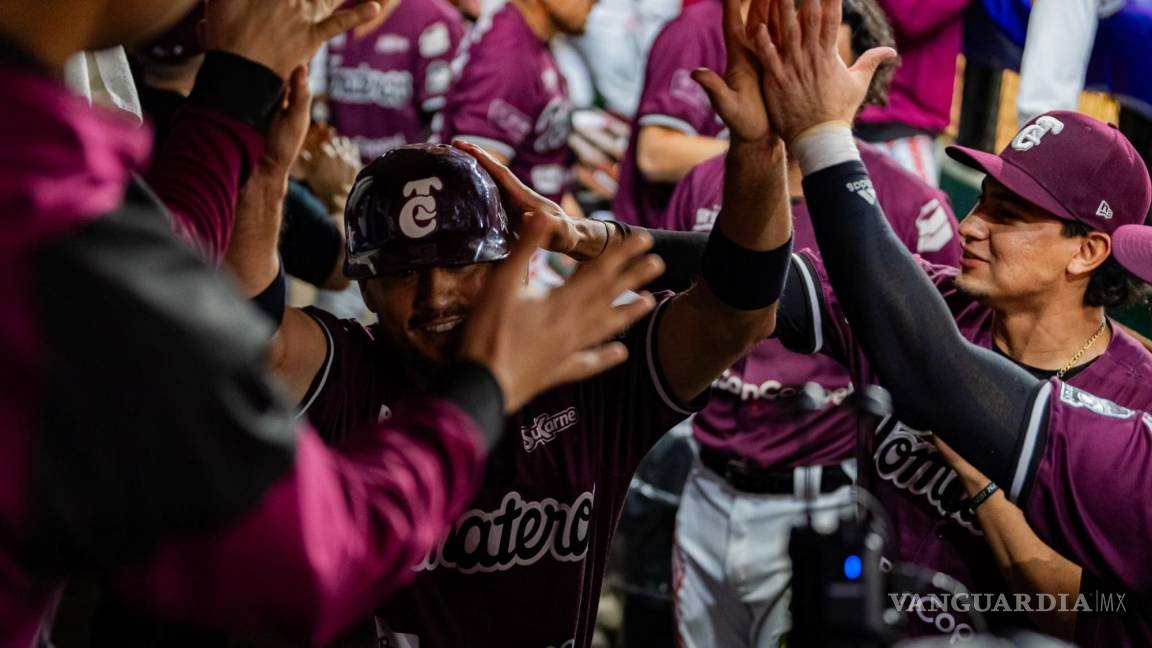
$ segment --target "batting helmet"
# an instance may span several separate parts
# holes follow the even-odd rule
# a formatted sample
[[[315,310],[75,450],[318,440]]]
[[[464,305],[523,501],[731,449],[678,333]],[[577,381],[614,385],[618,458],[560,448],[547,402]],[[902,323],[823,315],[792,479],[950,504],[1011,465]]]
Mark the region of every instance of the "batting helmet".
[[[353,279],[364,279],[384,274],[426,267],[463,265],[501,260],[508,256],[512,237],[496,184],[472,157],[450,146],[435,144],[414,144],[393,149],[375,160],[359,173],[346,209],[347,251],[344,274]]]

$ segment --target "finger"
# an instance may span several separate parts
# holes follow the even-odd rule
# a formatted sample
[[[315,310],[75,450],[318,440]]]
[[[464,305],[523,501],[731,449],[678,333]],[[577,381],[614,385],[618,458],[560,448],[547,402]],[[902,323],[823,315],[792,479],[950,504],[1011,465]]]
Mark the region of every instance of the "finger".
[[[699,68],[692,71],[691,76],[705,91],[714,110],[726,123],[732,115],[735,105],[735,100],[725,80],[709,68]]]
[[[827,51],[835,49],[837,44],[840,25],[842,20],[843,0],[820,0],[822,7],[822,17],[820,39],[821,50]]]
[[[618,274],[614,285],[610,291],[613,295],[612,299],[626,291],[637,291],[661,275],[666,270],[664,260],[657,255],[649,254],[637,259],[625,268],[623,272]]]
[[[544,200],[510,171],[508,167],[498,161],[481,147],[463,140],[453,140],[452,145],[458,149],[472,156],[493,179],[502,191],[519,206],[523,206],[529,196],[534,196]]]
[[[773,35],[774,42],[783,55],[785,60],[790,61],[796,60],[800,56],[801,48],[800,30],[796,11],[793,0],[777,0],[776,3],[779,8],[780,32],[779,38]]]
[[[745,39],[747,43],[752,43],[755,33],[761,25],[767,25],[770,20],[770,0],[751,0],[745,22]]]
[[[896,50],[889,47],[880,47],[871,49],[861,55],[850,69],[850,72],[858,78],[865,87],[870,83],[878,68],[885,63],[894,60],[898,57]]]
[[[741,0],[724,0],[723,7],[723,13],[724,33],[726,45],[727,63],[728,70],[741,64],[741,59],[737,45],[743,45],[743,38],[744,26],[740,11]]]
[[[799,23],[802,29],[801,38],[802,47],[810,52],[818,53],[822,44],[822,27],[823,11],[822,0],[801,0],[801,8],[799,14]]]
[[[546,242],[551,233],[552,227],[548,219],[526,214],[517,231],[518,239],[513,245],[508,257],[493,270],[486,288],[491,298],[499,300],[510,299],[518,293],[529,270],[529,265],[533,256]]]
[[[596,259],[582,264],[566,284],[553,291],[561,296],[571,295],[572,299],[581,302],[598,299],[606,299],[610,301],[617,297],[621,291],[612,292],[611,288],[626,267],[650,249],[652,243],[651,236],[642,231],[627,238],[619,245],[611,246]]]
[[[376,18],[381,10],[381,5],[374,1],[358,5],[354,7],[336,12],[318,24],[315,29],[320,42],[325,42],[337,36],[353,29]]]
[[[656,300],[650,293],[642,293],[635,300],[613,306],[608,316],[600,316],[586,325],[584,329],[593,332],[596,336],[588,338],[593,341],[600,341],[606,337],[618,334],[652,311],[656,305]]]
[[[784,68],[778,50],[772,41],[768,28],[763,26],[757,31],[754,43],[754,49],[758,59],[765,72],[764,80],[771,85],[778,85],[784,77]]]
[[[572,354],[558,365],[555,373],[550,382],[552,387],[589,378],[621,364],[628,359],[628,351],[625,345],[619,342],[612,342],[596,348],[577,352]]]
[[[302,119],[302,114],[309,113],[311,106],[312,96],[308,81],[308,67],[303,65],[296,68],[293,72],[289,82],[288,103],[287,110],[290,119]]]

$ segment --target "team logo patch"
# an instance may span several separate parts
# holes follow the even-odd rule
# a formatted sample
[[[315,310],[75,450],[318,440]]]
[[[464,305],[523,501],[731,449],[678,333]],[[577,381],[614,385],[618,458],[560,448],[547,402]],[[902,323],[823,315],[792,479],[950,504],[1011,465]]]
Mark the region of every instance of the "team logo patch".
[[[527,115],[503,99],[495,99],[489,105],[487,114],[488,120],[502,130],[515,142],[519,142],[532,132],[532,121]]]
[[[695,213],[695,222],[691,230],[698,232],[710,232],[713,228],[717,217],[720,210],[718,205],[711,208],[698,208]]]
[[[574,407],[570,407],[555,414],[543,414],[535,416],[530,425],[521,427],[522,440],[525,451],[532,452],[541,446],[555,439],[559,433],[574,426],[578,419],[577,412]]]
[[[406,183],[403,188],[403,196],[410,199],[402,207],[399,218],[399,224],[402,233],[409,238],[414,239],[422,238],[432,233],[437,227],[437,216],[435,199],[432,191],[440,191],[444,186],[439,178],[433,177]]]
[[[1061,386],[1060,400],[1071,407],[1087,409],[1102,416],[1120,419],[1129,419],[1135,415],[1135,411],[1081,390],[1065,383]]]
[[[410,44],[409,40],[405,37],[394,34],[384,34],[378,38],[375,44],[375,51],[380,54],[385,54],[402,53],[408,51]]]
[[[1058,136],[1065,128],[1064,123],[1052,116],[1046,115],[1036,120],[1036,122],[1027,126],[1020,131],[1011,143],[1012,148],[1018,151],[1027,151],[1041,144],[1044,137],[1050,133]]]

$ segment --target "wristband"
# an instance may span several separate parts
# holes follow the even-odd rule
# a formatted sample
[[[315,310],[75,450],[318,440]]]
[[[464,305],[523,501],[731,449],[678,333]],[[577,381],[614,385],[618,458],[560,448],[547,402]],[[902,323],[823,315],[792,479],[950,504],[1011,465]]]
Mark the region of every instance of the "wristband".
[[[765,251],[755,251],[742,247],[730,239],[717,227],[711,231],[702,259],[702,278],[714,295],[723,303],[738,310],[749,311],[767,308],[778,301],[785,284],[792,252],[792,238],[776,249]]]
[[[974,496],[967,501],[964,507],[974,513],[978,507],[986,501],[995,493],[1000,489],[994,482],[991,482]]]
[[[261,293],[250,298],[250,302],[262,313],[272,320],[275,326],[279,327],[283,320],[286,303],[286,281],[283,262],[281,258],[277,275],[268,287],[264,289]]]

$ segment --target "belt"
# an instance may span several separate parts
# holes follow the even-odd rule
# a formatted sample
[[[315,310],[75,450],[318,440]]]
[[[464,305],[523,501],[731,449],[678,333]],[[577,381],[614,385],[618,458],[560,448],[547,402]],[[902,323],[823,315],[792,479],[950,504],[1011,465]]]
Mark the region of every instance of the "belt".
[[[699,453],[702,464],[721,477],[737,491],[753,494],[792,495],[799,496],[803,493],[796,493],[794,470],[767,468],[755,465],[742,458],[731,456],[702,446]],[[819,487],[820,493],[831,493],[844,486],[852,485],[852,479],[839,464],[823,466]]]

